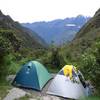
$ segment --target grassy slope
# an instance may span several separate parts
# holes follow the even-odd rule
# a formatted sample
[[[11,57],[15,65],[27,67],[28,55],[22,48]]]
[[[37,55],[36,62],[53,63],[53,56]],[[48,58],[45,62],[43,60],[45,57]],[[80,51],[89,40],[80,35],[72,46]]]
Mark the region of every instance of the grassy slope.
[[[80,59],[80,57],[85,51],[87,49],[90,47],[91,47],[91,46],[95,41],[96,43],[96,40],[100,38],[100,9],[99,9],[94,16],[94,17],[89,20],[81,29],[77,34],[73,41],[67,45],[66,45],[62,47],[62,51],[63,55],[66,55],[66,60],[67,58],[67,57],[72,59],[73,61],[77,61],[75,60]]]

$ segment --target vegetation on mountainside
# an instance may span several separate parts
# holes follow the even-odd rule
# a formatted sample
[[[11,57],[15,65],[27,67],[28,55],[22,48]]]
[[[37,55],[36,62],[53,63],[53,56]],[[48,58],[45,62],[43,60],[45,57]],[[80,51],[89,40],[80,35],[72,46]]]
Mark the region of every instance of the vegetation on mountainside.
[[[37,53],[34,49],[30,48],[25,48],[23,45],[21,40],[15,35],[15,31],[12,30],[0,29],[0,78],[4,76],[9,73],[9,74],[13,74],[14,72],[14,75],[17,69],[18,69],[20,65],[24,63],[30,59],[34,59],[39,58],[37,57],[43,55],[42,49],[37,49]]]
[[[100,78],[100,38],[96,43],[92,45],[92,47],[87,49],[85,53],[81,56],[80,65],[81,67],[80,68],[84,74],[86,79],[90,80],[95,88],[95,90],[96,88],[99,95],[100,93],[100,82],[99,84]]]
[[[13,31],[9,30],[2,30],[4,29],[0,30],[0,77],[6,76],[4,75],[7,74],[8,68],[7,67],[8,63],[7,62],[7,58],[8,60],[10,59],[6,56],[11,52],[12,52],[12,55],[14,51],[18,51],[20,46],[20,43],[18,39],[14,36]]]
[[[46,45],[44,41],[38,36],[37,37],[36,33],[22,26],[21,27],[21,23],[20,25],[19,23],[14,21],[10,16],[6,15],[4,15],[0,10],[0,31],[1,29],[8,30],[12,30],[13,31],[15,36],[20,39],[22,44],[21,43],[21,48],[32,48],[30,49],[38,48],[42,48]]]
[[[71,58],[72,61],[77,61],[81,58],[80,57],[88,47],[91,47],[94,42],[99,38],[100,38],[100,12],[99,14],[100,10],[98,10],[94,16],[94,17],[89,20],[81,29],[77,34],[73,41],[67,45],[63,46],[62,51],[64,51],[64,54],[65,52],[67,56]]]

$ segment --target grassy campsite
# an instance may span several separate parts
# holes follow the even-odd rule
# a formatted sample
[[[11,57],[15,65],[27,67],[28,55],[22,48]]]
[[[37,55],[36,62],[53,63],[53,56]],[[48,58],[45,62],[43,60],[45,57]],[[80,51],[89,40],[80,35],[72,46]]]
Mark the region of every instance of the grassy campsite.
[[[100,100],[100,9],[98,9],[92,17],[85,17],[80,15],[76,17],[68,18],[61,20],[56,20],[49,22],[45,22],[25,23],[20,23],[13,20],[10,16],[5,14],[0,10],[0,100]],[[53,32],[58,32],[58,35],[54,33],[52,34],[48,32],[49,28]],[[44,30],[49,33],[47,35]],[[72,38],[66,37],[67,35]],[[43,31],[43,33],[39,32]],[[38,28],[38,33],[37,31]],[[42,33],[42,38],[41,36]]]

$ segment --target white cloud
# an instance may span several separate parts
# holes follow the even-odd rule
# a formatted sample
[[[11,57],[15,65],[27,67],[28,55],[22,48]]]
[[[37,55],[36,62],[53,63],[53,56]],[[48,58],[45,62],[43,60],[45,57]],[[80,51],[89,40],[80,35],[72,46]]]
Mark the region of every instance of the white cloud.
[[[100,0],[0,0],[0,8],[5,14],[9,14],[14,20],[17,20],[21,22],[29,22],[38,21],[47,20],[45,21],[52,20],[58,18],[64,18],[68,17],[77,16],[78,14],[82,14],[88,16],[93,16],[93,15],[95,12],[100,6]]]
[[[66,24],[65,26],[73,27],[77,26],[74,24]]]

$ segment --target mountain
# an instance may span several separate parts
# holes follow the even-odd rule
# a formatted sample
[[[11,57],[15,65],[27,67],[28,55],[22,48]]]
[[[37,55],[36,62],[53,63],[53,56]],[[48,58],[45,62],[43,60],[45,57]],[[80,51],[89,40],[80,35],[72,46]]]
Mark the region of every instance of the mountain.
[[[20,23],[14,21],[10,16],[6,15],[4,15],[0,10],[0,31],[1,33],[5,33],[7,37],[8,33],[12,36],[9,36],[11,42],[14,36],[14,38],[13,43],[15,39],[16,40],[19,40],[20,42],[20,47],[23,48],[33,48],[31,49],[38,48],[43,48],[45,45],[45,43],[43,39],[40,38],[42,37],[40,37],[34,32],[30,30],[29,29],[22,26],[21,25]],[[13,34],[10,34],[11,33]]]
[[[91,44],[92,46],[92,43],[96,41],[96,40],[100,38],[100,8],[91,19],[84,25],[76,35],[76,36],[72,43],[74,43],[78,45],[80,45],[85,48],[82,49],[84,49],[90,46]]]
[[[76,36],[75,39],[79,39],[80,38],[86,37],[86,35],[89,35],[88,37],[92,39],[98,37],[99,33],[97,32],[99,30],[100,27],[100,9],[95,13],[95,15],[93,16],[93,18],[90,19],[80,30],[77,34]],[[89,36],[90,36],[90,37]]]
[[[81,27],[91,18],[89,17],[85,17],[81,15],[78,15],[80,16],[69,18],[63,19],[59,19],[47,22],[43,21],[45,22],[26,23],[22,23],[23,26],[29,28],[37,33],[38,33],[38,35],[44,39],[48,44],[51,44],[53,42],[55,43],[53,44],[60,45],[66,42],[67,41],[71,41],[74,37],[76,33],[77,32],[78,32]]]
[[[70,43],[66,46],[64,46],[65,51],[63,51],[67,54],[68,52],[70,56],[71,57],[75,60],[76,58],[76,61],[78,57],[79,59],[81,55],[89,48],[94,44],[96,43],[96,41],[100,39],[100,8],[91,19],[84,25],[83,26],[76,35],[72,42]],[[67,52],[66,50],[67,47]]]

